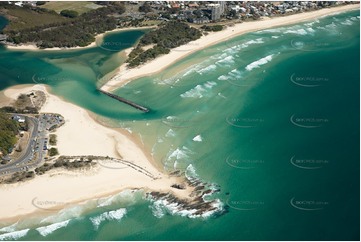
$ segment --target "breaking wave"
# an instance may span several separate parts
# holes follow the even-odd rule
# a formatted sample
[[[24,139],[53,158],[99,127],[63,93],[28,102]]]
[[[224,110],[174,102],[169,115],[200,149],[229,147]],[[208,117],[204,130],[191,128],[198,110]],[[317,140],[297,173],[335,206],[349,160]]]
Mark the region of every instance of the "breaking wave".
[[[180,95],[183,98],[201,98],[204,96],[208,95],[209,90],[213,88],[213,87],[217,85],[217,83],[212,81],[209,81],[202,85],[198,85],[192,89]]]
[[[266,64],[271,61],[274,55],[275,54],[270,54],[272,55],[269,55],[258,60],[253,62],[252,63],[247,65],[245,69],[249,71],[254,70],[252,69],[259,68],[261,66]]]
[[[200,135],[196,135],[198,136],[195,136],[192,140],[196,142],[202,142],[203,140],[202,136]]]
[[[36,229],[41,235],[45,237],[46,236],[61,228],[65,227],[69,224],[70,220],[65,220],[67,221],[64,221],[56,223],[46,226],[40,227]]]
[[[217,65],[222,65],[220,66],[224,65],[228,66],[235,63],[234,58],[233,56],[228,56],[220,60],[215,63]]]
[[[0,240],[16,240],[21,238],[27,235],[27,234],[29,230],[30,229],[25,229],[23,230],[12,232],[7,233],[3,234],[0,235]]]
[[[207,197],[211,195],[220,191],[219,186],[215,184],[209,184],[201,181],[193,165],[191,164],[186,168],[185,175],[189,184],[195,187],[194,196],[197,198],[192,202],[183,201],[176,198],[170,194],[162,194],[154,192],[155,193],[148,194],[147,199],[151,201],[152,203],[150,207],[154,216],[160,218],[168,214],[191,218],[201,218],[205,219],[221,213],[225,212],[224,208],[224,204],[218,199],[212,199],[208,200]]]
[[[209,66],[201,69],[197,71],[200,75],[205,74],[205,73],[210,72],[216,70],[217,66],[213,64]]]
[[[120,209],[112,211],[101,213],[103,214],[90,218],[90,220],[96,230],[97,230],[102,222],[107,221],[116,220],[120,220],[126,215],[127,211],[125,208],[120,208]]]

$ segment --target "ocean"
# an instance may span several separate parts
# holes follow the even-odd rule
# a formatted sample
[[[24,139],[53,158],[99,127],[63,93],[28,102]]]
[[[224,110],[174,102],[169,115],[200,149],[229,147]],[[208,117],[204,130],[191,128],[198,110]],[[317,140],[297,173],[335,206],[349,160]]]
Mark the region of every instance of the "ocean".
[[[0,46],[0,89],[19,84],[45,83],[51,86],[52,92],[98,115],[98,121],[113,127],[121,127],[138,136],[165,171],[181,170],[189,177],[196,177],[221,191],[206,199],[219,199],[220,212],[201,217],[191,217],[189,212],[146,198],[143,192],[128,190],[114,196],[68,208],[45,218],[30,218],[12,225],[0,225],[0,240],[12,239],[23,240],[359,240],[360,169],[359,144],[360,106],[360,22],[359,11],[351,11],[308,22],[249,33],[204,49],[185,58],[158,74],[138,79],[115,91],[115,93],[150,108],[151,113],[142,113],[107,97],[96,90],[125,59],[119,51],[132,46],[144,32],[136,30],[109,34],[97,47],[81,50],[57,51],[13,51]]]

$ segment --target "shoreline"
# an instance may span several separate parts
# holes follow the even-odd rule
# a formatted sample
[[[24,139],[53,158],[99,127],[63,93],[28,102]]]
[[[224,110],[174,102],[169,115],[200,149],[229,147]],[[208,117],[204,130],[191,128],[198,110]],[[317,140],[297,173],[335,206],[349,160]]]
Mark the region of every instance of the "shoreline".
[[[124,159],[152,174],[153,178],[149,177],[140,171],[130,167],[119,167],[120,163],[103,163],[99,160],[95,166],[87,170],[76,170],[54,169],[43,175],[38,175],[32,179],[21,183],[0,185],[0,196],[10,198],[0,202],[1,223],[11,223],[30,216],[38,217],[43,214],[53,214],[64,208],[82,204],[88,201],[115,195],[125,190],[142,190],[146,192],[155,191],[159,192],[170,193],[179,198],[189,200],[193,188],[186,185],[186,189],[182,190],[170,187],[174,184],[185,184],[184,179],[163,173],[156,166],[152,157],[148,155],[134,138],[118,129],[111,129],[102,125],[91,116],[89,112],[50,93],[45,85],[24,85],[9,87],[0,93],[6,96],[3,101],[9,101],[21,93],[25,93],[34,90],[45,91],[47,100],[40,112],[50,112],[62,114],[66,123],[55,131],[58,141],[56,146],[60,154],[66,156],[97,155]],[[35,198],[44,201],[55,201],[57,206],[53,206],[49,209],[40,209],[33,204]]]
[[[117,28],[113,30],[107,31],[103,33],[99,34],[96,35],[94,41],[88,45],[83,47],[77,46],[78,47],[63,48],[59,47],[49,48],[40,48],[38,47],[34,44],[29,44],[11,45],[5,44],[4,46],[9,50],[16,50],[37,51],[47,51],[74,50],[80,50],[97,47],[99,42],[103,40],[106,34],[119,32],[126,31],[144,29],[150,29],[155,27],[153,26],[145,26],[143,27],[135,27]]]
[[[185,45],[180,46],[171,50],[168,54],[159,56],[159,57],[137,67],[130,69],[126,67],[127,63],[122,64],[114,76],[106,83],[101,88],[102,90],[110,92],[125,85],[135,79],[159,73],[176,62],[196,52],[211,46],[228,40],[237,36],[256,31],[300,23],[316,19],[330,15],[358,9],[360,8],[360,4],[353,4],[351,5],[346,5],[330,8],[326,8],[314,11],[295,14],[287,16],[281,16],[273,18],[269,18],[250,22],[239,23],[218,32],[212,32],[207,35],[200,38]]]

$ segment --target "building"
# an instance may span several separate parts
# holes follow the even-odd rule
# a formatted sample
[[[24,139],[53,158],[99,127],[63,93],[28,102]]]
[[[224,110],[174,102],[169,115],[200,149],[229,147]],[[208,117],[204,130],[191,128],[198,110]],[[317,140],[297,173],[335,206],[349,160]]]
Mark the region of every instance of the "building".
[[[221,8],[220,4],[212,4],[211,7],[211,19],[212,21],[216,21],[220,19],[222,14],[221,12]]]
[[[11,118],[14,120],[20,123],[24,123],[25,122],[25,118],[21,117],[17,115],[15,115]]]
[[[219,14],[223,15],[225,13],[226,7],[226,1],[218,1],[218,3],[220,6],[220,11],[221,13]]]
[[[208,18],[206,17],[202,17],[200,18],[196,18],[192,19],[192,22],[195,24],[205,24],[210,22]]]

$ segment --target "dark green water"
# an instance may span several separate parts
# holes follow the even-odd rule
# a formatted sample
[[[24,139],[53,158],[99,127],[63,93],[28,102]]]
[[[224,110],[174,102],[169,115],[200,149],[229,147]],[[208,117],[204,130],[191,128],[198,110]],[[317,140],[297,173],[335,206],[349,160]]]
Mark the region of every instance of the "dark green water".
[[[115,127],[123,127],[139,134],[149,150],[166,170],[183,169],[190,176],[196,176],[220,186],[221,192],[215,195],[226,213],[205,218],[187,218],[188,211],[179,211],[156,202],[145,200],[141,193],[133,194],[125,192],[114,198],[109,206],[96,208],[92,202],[63,211],[51,220],[54,224],[71,218],[67,226],[46,227],[50,234],[42,237],[34,225],[21,239],[28,240],[260,240],[359,240],[359,165],[360,34],[359,12],[355,11],[319,19],[317,21],[247,34],[206,49],[188,57],[159,74],[137,80],[116,91],[116,93],[150,107],[152,112],[144,115],[95,92],[97,81],[121,63],[116,51],[120,44],[104,44],[105,48],[95,48],[81,51],[53,52],[20,52],[0,50],[1,88],[34,80],[49,84],[55,93],[100,115],[99,119],[110,123]],[[112,37],[127,46],[126,32]],[[106,215],[108,211],[127,212],[122,218]],[[26,229],[26,225],[19,223],[17,230]],[[74,213],[82,214],[71,219]],[[91,207],[93,212],[83,212]],[[134,35],[133,43],[139,36]]]
[[[0,30],[1,30],[6,26],[8,22],[6,18],[0,15]]]

